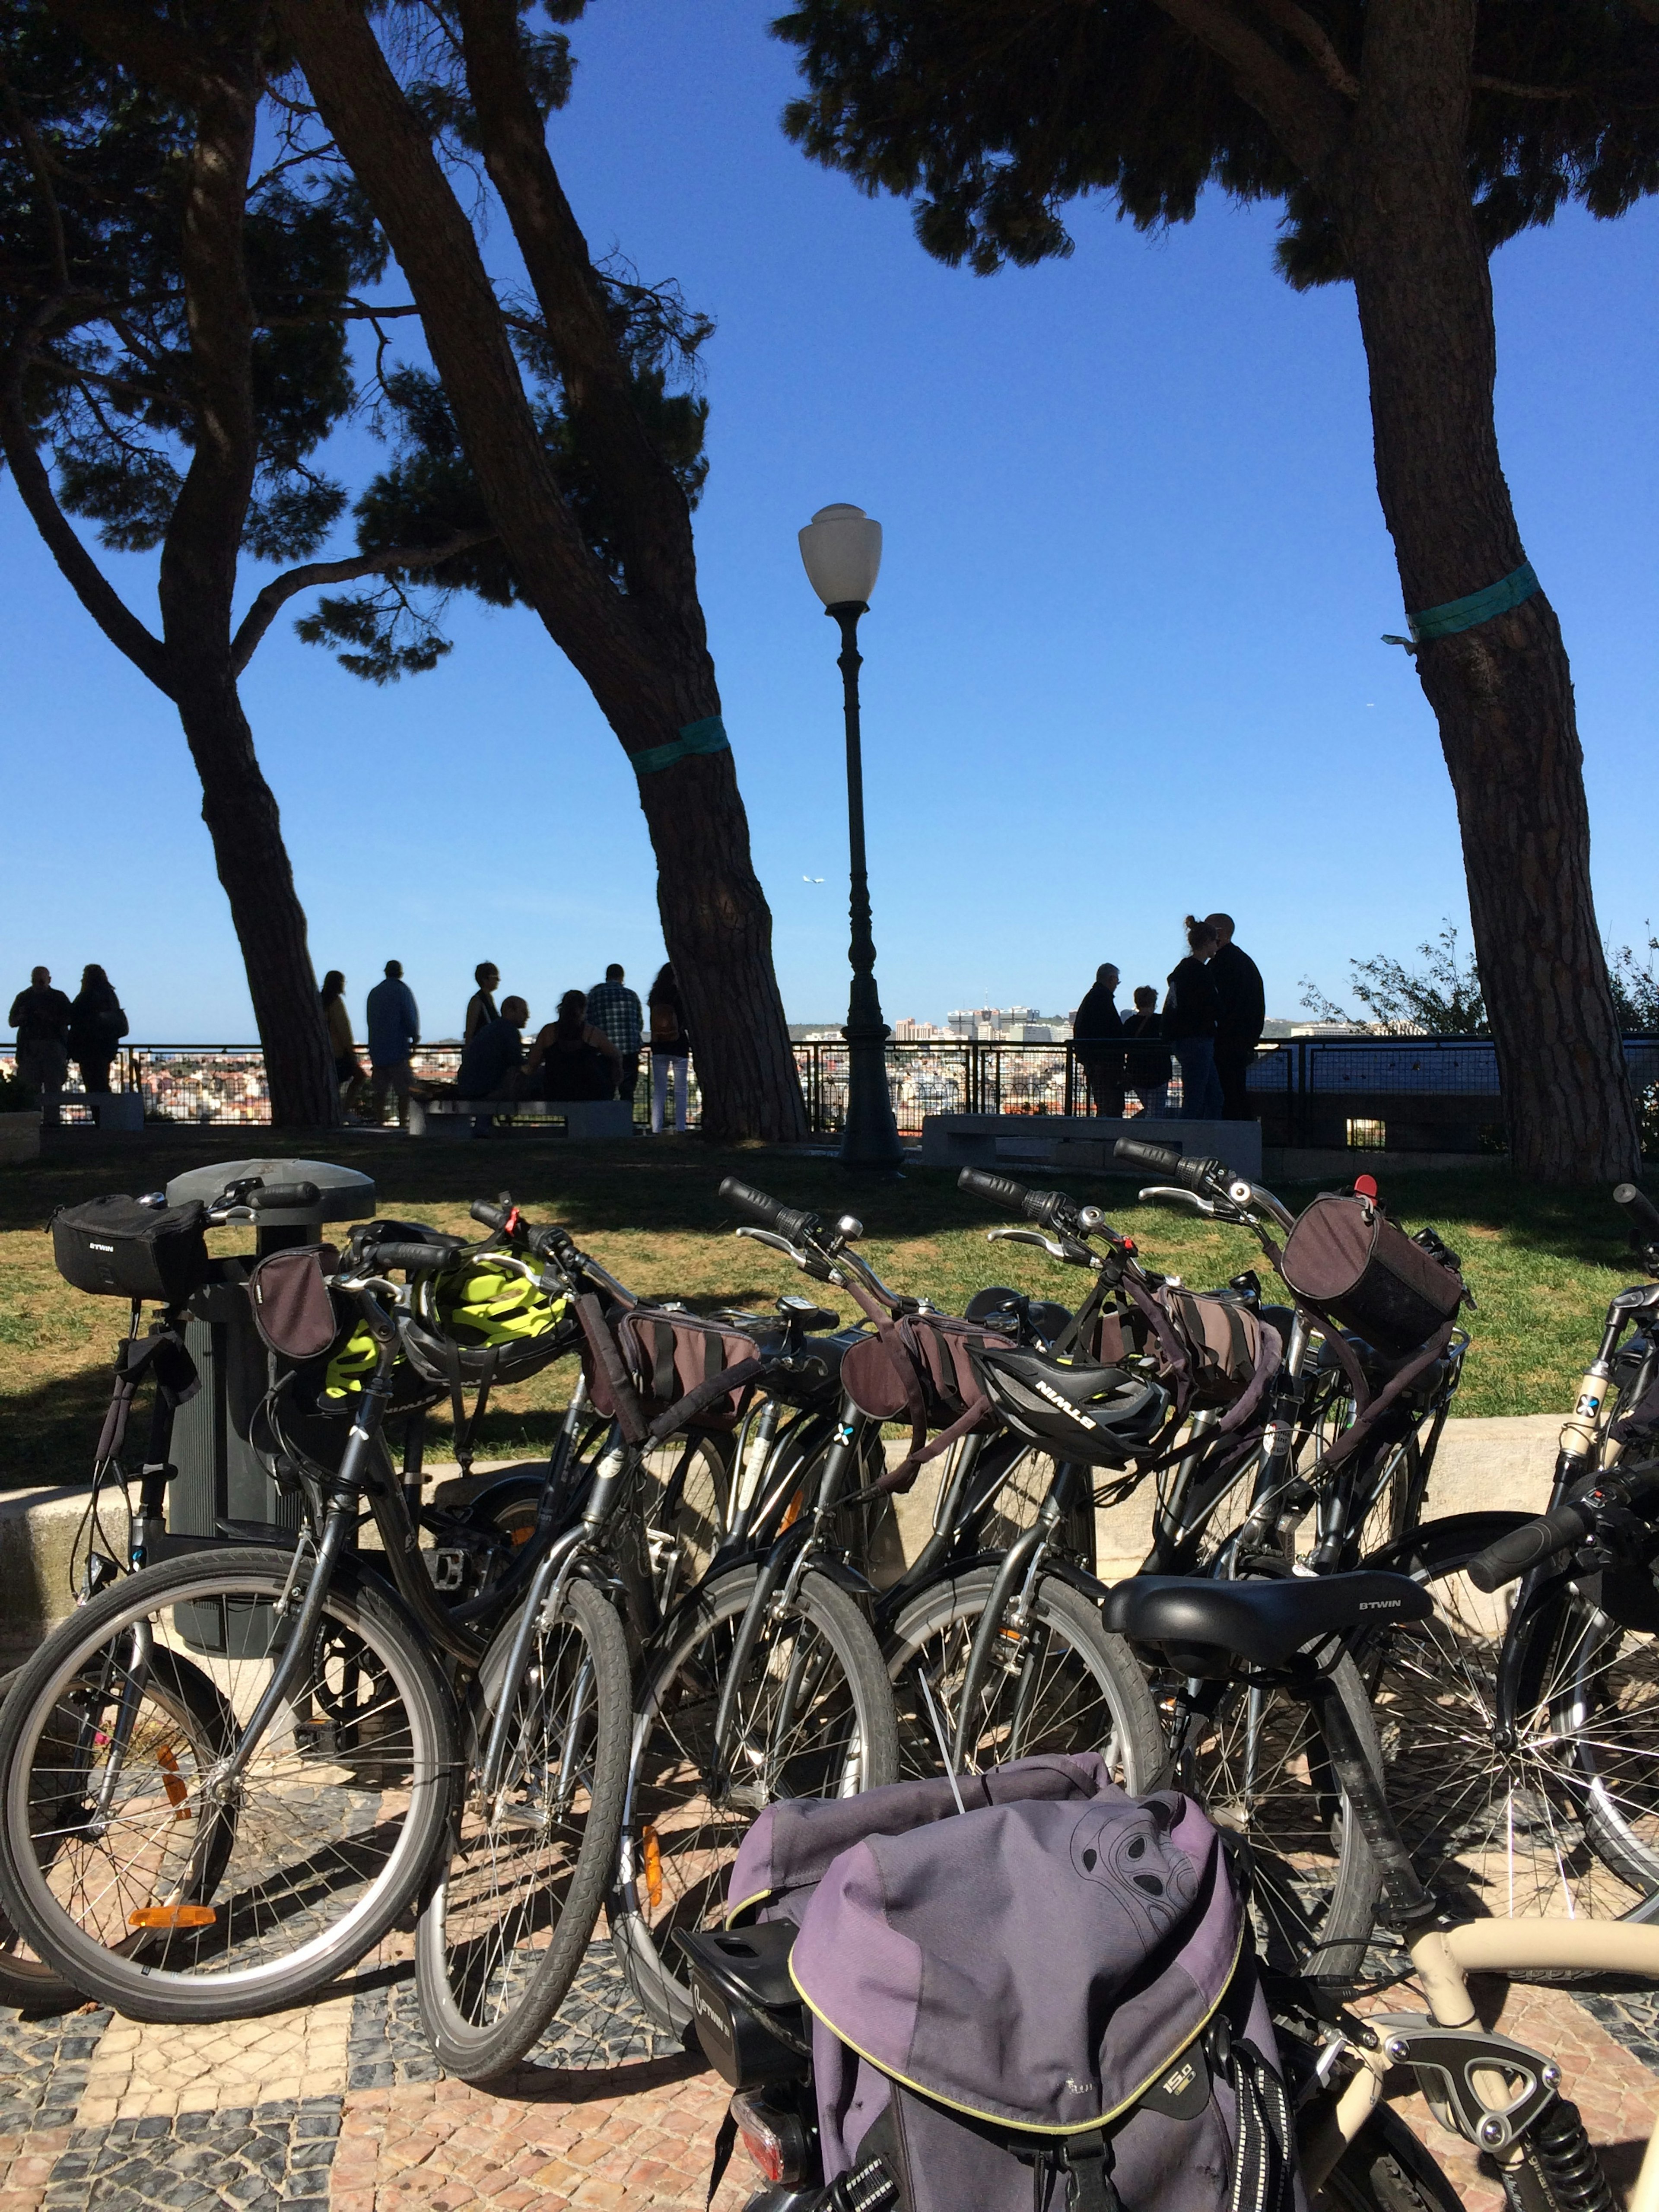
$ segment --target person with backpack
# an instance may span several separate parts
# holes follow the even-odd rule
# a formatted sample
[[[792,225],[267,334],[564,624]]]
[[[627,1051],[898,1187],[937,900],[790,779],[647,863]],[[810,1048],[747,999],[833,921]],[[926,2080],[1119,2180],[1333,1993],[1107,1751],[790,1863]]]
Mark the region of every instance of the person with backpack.
[[[685,1133],[687,1127],[687,1088],[691,1042],[672,963],[665,963],[653,984],[647,997],[652,1066],[652,1133],[661,1135],[666,1110],[668,1079],[672,1066],[674,1078],[675,1134]]]
[[[80,991],[71,1004],[67,1039],[68,1051],[80,1069],[84,1089],[88,1095],[108,1095],[110,1070],[122,1038],[128,1033],[129,1021],[102,966],[89,963],[83,969]]]
[[[1128,1043],[1124,1072],[1125,1087],[1135,1092],[1144,1115],[1157,1118],[1166,1115],[1172,1058],[1168,1045],[1163,1042],[1162,1019],[1158,1009],[1158,995],[1153,987],[1143,986],[1133,990],[1134,1012],[1125,1019],[1122,1030]]]
[[[1206,969],[1219,944],[1212,926],[1188,914],[1185,924],[1188,952],[1170,974],[1161,1028],[1180,1065],[1183,1095],[1182,1119],[1219,1119],[1223,1109],[1223,1095],[1215,1068],[1215,1041],[1218,1012],[1217,993]]]
[[[551,1101],[574,1102],[610,1099],[615,1096],[619,1055],[605,1033],[586,1019],[586,994],[571,988],[560,1000],[556,1020],[540,1030],[526,1066],[526,1095]]]

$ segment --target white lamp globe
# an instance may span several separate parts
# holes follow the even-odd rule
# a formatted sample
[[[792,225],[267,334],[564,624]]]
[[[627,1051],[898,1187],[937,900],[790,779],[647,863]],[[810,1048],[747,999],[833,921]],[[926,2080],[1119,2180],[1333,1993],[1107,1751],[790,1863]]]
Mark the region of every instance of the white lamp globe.
[[[882,526],[857,506],[837,502],[821,508],[798,534],[801,554],[809,580],[826,607],[868,602],[878,575],[882,550]]]

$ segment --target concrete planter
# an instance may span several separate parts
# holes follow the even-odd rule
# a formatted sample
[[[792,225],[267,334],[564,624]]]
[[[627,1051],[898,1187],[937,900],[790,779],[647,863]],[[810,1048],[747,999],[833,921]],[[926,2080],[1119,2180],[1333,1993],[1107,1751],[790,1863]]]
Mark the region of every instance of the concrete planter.
[[[40,1120],[38,1109],[20,1112],[0,1112],[0,1164],[36,1160],[40,1154]]]

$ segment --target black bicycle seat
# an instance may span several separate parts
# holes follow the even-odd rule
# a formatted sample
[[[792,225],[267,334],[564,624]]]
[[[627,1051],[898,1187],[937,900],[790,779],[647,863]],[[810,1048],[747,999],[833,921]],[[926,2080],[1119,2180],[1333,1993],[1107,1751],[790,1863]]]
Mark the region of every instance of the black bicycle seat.
[[[1389,1625],[1427,1618],[1433,1602],[1424,1588],[1403,1575],[1363,1571],[1324,1577],[1224,1581],[1172,1577],[1134,1577],[1117,1583],[1103,1603],[1104,1626],[1139,1642],[1212,1649],[1266,1668],[1278,1667],[1309,1643],[1369,1625]]]

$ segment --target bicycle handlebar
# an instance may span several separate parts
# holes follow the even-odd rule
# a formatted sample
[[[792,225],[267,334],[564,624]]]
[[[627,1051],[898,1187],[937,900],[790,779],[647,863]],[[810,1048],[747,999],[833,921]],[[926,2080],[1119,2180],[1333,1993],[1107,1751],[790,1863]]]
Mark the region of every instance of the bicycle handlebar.
[[[249,1194],[248,1204],[256,1211],[311,1207],[318,1202],[319,1194],[317,1186],[309,1180],[290,1183],[265,1186]]]
[[[1033,1191],[1011,1179],[969,1168],[960,1170],[957,1188],[1012,1210],[1049,1230],[1075,1231],[1079,1212],[1075,1201],[1058,1191]]]
[[[1133,1164],[1145,1167],[1164,1175],[1173,1175],[1180,1166],[1182,1156],[1176,1149],[1129,1138],[1120,1138],[1113,1144],[1114,1158]]]
[[[501,1200],[498,1205],[484,1200],[473,1200],[469,1208],[470,1218],[498,1232],[504,1231],[515,1209],[510,1197],[504,1194]]]
[[[1488,1547],[1470,1561],[1466,1571],[1476,1589],[1488,1595],[1516,1579],[1541,1560],[1583,1540],[1595,1525],[1592,1517],[1577,1506],[1565,1505],[1528,1522]]]
[[[379,1273],[394,1267],[411,1273],[453,1263],[465,1247],[416,1243],[403,1243],[389,1241],[374,1243],[367,1253],[365,1261]]]
[[[720,1183],[718,1194],[722,1201],[751,1215],[793,1244],[821,1234],[823,1225],[819,1216],[811,1211],[787,1207],[777,1200],[734,1177],[726,1177]]]
[[[1612,1194],[1615,1203],[1629,1210],[1637,1221],[1641,1224],[1649,1238],[1659,1236],[1659,1209],[1639,1187],[1631,1182],[1621,1182],[1615,1186]]]

